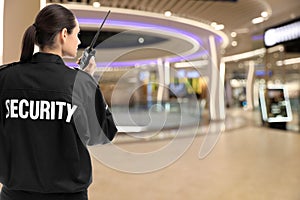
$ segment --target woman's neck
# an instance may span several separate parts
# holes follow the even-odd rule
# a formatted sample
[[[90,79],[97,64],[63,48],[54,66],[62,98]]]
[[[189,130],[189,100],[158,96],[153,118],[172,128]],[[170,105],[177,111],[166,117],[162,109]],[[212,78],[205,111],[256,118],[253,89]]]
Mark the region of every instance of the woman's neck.
[[[62,51],[61,53],[60,49],[51,49],[46,47],[42,49],[40,49],[40,52],[45,53],[54,54],[59,56],[62,57]]]

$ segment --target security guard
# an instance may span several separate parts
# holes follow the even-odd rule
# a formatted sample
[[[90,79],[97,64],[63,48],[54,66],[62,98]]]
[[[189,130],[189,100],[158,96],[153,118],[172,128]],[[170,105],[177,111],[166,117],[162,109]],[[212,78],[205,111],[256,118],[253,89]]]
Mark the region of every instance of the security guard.
[[[80,43],[78,38],[79,26],[73,13],[61,5],[51,4],[42,9],[37,16],[34,24],[29,27],[25,33],[23,39],[22,55],[19,62],[9,64],[0,68],[0,181],[3,186],[1,194],[1,200],[57,200],[61,199],[88,200],[88,188],[92,181],[92,173],[90,156],[86,146],[91,145],[108,143],[113,139],[117,131],[111,114],[104,100],[98,85],[91,75],[95,69],[95,62],[92,58],[85,71],[72,69],[66,66],[62,58],[66,56],[76,57],[77,48]],[[33,55],[34,44],[39,45],[40,51]]]

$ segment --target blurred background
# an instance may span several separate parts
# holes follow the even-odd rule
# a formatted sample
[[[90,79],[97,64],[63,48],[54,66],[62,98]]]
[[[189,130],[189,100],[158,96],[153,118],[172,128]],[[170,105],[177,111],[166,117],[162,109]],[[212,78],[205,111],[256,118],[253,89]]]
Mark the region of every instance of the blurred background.
[[[108,11],[111,11],[96,42],[96,55],[97,69],[95,76],[118,125],[119,133],[113,144],[129,154],[158,152],[174,141],[192,141],[191,146],[177,162],[170,163],[158,172],[135,176],[117,165],[109,165],[103,161],[101,148],[92,149],[95,172],[95,182],[91,189],[91,199],[262,199],[300,199],[298,188],[300,177],[299,147],[300,117],[300,0],[40,0],[0,0],[0,64],[19,60],[22,35],[26,28],[33,23],[36,13],[47,4],[60,3],[73,11],[77,17],[81,28],[78,56],[88,47]],[[115,158],[125,166],[134,166],[138,161],[131,157],[116,155]],[[75,59],[65,59],[66,64],[71,67],[76,66]],[[161,154],[161,160],[169,159],[168,155]],[[203,160],[199,159],[204,153],[203,147],[207,150]]]

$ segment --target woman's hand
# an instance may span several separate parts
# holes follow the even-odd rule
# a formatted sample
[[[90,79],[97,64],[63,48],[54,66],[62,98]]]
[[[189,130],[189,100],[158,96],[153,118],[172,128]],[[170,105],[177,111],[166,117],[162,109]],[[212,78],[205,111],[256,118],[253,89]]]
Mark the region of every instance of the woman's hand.
[[[96,57],[92,56],[89,61],[89,63],[86,68],[85,68],[82,70],[88,73],[92,76],[93,76],[96,69],[96,65],[95,58]]]

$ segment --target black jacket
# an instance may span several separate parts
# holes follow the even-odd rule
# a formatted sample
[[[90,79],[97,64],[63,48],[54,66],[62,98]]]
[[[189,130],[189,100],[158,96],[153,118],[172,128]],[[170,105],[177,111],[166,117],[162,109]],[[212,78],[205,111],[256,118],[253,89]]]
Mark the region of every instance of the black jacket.
[[[117,131],[112,116],[94,79],[88,74],[80,70],[75,70],[67,67],[59,56],[51,54],[36,53],[30,62],[22,63],[13,63],[0,68],[0,182],[8,188],[15,190],[21,190],[44,193],[65,193],[82,191],[88,188],[92,179],[91,161],[86,145],[102,144],[107,143],[113,139]]]

